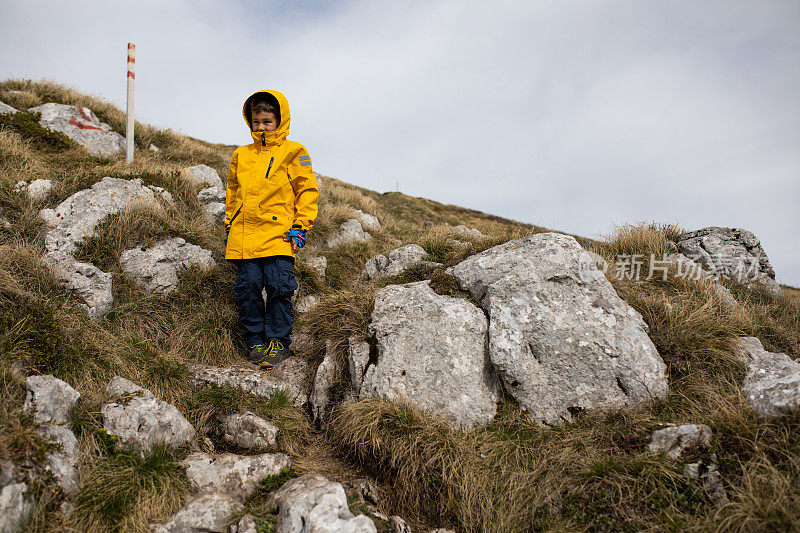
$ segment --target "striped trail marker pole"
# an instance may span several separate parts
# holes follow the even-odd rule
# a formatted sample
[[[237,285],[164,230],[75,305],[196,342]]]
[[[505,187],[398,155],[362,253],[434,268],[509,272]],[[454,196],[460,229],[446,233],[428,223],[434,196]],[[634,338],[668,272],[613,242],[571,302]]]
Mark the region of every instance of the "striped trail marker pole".
[[[135,70],[135,45],[132,43],[128,43],[127,54],[127,100],[126,123],[126,163],[133,163],[134,147],[134,126],[135,122],[134,115],[134,92]]]

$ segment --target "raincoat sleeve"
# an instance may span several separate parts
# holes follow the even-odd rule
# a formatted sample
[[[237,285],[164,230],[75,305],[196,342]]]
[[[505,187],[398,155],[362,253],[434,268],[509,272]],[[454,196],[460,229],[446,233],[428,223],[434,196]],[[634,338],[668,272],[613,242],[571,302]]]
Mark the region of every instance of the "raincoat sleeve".
[[[290,182],[295,195],[295,218],[292,225],[299,225],[305,230],[309,230],[313,227],[318,211],[318,201],[319,193],[315,175],[312,168],[311,159],[305,147],[301,147],[289,164],[288,170]]]
[[[224,223],[226,227],[230,226],[238,208],[236,201],[239,184],[237,174],[238,151],[237,149],[232,156],[228,175],[226,196],[225,209],[225,216]]]

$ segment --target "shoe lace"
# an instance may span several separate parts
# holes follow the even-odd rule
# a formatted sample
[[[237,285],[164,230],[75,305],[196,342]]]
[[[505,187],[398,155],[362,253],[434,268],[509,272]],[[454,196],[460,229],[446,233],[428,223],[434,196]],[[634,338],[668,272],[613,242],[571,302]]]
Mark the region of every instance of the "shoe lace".
[[[279,341],[274,339],[270,341],[268,348],[268,356],[275,356],[279,354],[284,348],[283,344]]]

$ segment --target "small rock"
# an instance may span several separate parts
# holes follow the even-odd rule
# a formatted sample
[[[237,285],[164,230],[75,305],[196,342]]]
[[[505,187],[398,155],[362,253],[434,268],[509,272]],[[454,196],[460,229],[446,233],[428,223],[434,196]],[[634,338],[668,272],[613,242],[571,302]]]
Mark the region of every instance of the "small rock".
[[[748,371],[742,386],[742,392],[746,396],[751,407],[758,414],[764,416],[780,416],[797,410],[800,406],[800,364],[785,354],[768,352],[763,347],[759,339],[752,337],[745,337],[740,339],[735,353],[747,366]]]
[[[340,226],[337,234],[329,238],[326,243],[328,248],[333,248],[345,244],[355,242],[366,242],[372,238],[370,234],[364,231],[360,222],[356,219],[349,219]]]
[[[188,365],[189,370],[193,372],[197,383],[204,384],[213,384],[218,386],[229,385],[239,388],[257,396],[270,398],[280,391],[285,391],[297,406],[303,406],[309,399],[303,389],[304,371],[304,362],[297,357],[291,357],[275,366],[271,375],[250,368],[238,367],[221,368],[203,365]]]
[[[278,508],[276,531],[283,533],[302,533],[318,531],[358,533],[377,533],[376,528],[372,520],[363,515],[354,516],[348,508],[346,494],[341,484],[330,482],[325,478],[316,474],[308,474],[303,476],[289,480],[273,495],[272,500]]]
[[[219,493],[201,494],[189,502],[165,524],[154,528],[154,533],[227,533],[228,527],[236,514],[242,511],[244,505],[227,494]]]
[[[118,438],[117,448],[122,449],[126,445],[134,446],[144,455],[156,444],[163,444],[174,448],[189,444],[194,439],[195,430],[185,417],[172,405],[158,399],[149,391],[124,378],[117,376],[112,379],[107,388],[107,395],[121,397],[118,402],[114,402],[104,405],[101,410],[104,426],[109,434]]]
[[[345,483],[344,487],[348,495],[352,495],[363,501],[377,505],[380,500],[380,494],[376,486],[368,478],[359,478]]]
[[[187,243],[183,238],[170,238],[161,241],[150,248],[135,248],[124,251],[120,257],[120,264],[123,271],[135,280],[137,284],[157,294],[167,294],[176,290],[178,285],[178,271],[194,266],[209,268],[215,265],[211,252],[193,244]]]
[[[387,256],[379,255],[366,262],[364,273],[364,277],[369,280],[374,279],[380,276],[394,276],[399,274],[409,267],[424,260],[428,255],[423,248],[416,244],[411,244],[395,249],[389,252]]]
[[[66,427],[52,424],[43,424],[39,429],[44,436],[52,438],[54,442],[60,444],[60,450],[47,453],[46,458],[49,470],[53,473],[59,485],[67,495],[72,493],[78,488],[78,473],[79,451],[77,439],[72,431]]]
[[[233,533],[257,533],[257,526],[255,520],[252,515],[249,514],[242,517],[236,526],[236,531]]]
[[[294,309],[297,313],[305,313],[311,310],[319,304],[320,300],[319,296],[312,294],[300,298],[295,304]]]
[[[29,487],[24,483],[13,483],[2,487],[0,494],[0,532],[9,533],[22,531],[23,526],[25,525],[34,507],[34,503],[31,499],[24,497]]]
[[[32,113],[41,113],[40,125],[49,130],[62,133],[77,143],[85,147],[92,156],[110,157],[125,152],[126,142],[124,137],[118,133],[112,131],[109,125],[101,122],[91,110],[82,106],[75,106],[53,103],[47,103],[27,110]]]
[[[330,391],[341,371],[335,352],[332,348],[332,343],[329,339],[326,343],[326,350],[324,359],[317,369],[309,400],[312,406],[312,413],[315,421],[322,425],[326,423],[327,408],[330,401]]]
[[[204,164],[200,164],[192,167],[183,168],[180,172],[180,176],[194,184],[209,187],[215,187],[221,191],[225,191],[225,187],[217,171],[210,167]]]
[[[254,491],[257,484],[265,478],[277,475],[284,469],[290,467],[292,461],[284,454],[280,453],[251,456],[243,456],[231,454],[224,454],[215,459],[208,454],[196,452],[188,456],[183,463],[186,468],[186,474],[192,487],[200,492],[220,492],[242,499],[246,498]]]
[[[26,380],[26,396],[24,409],[34,409],[34,422],[45,423],[63,424],[67,423],[70,410],[74,407],[80,397],[79,393],[67,383],[51,375],[42,375],[38,376],[29,376]]]
[[[712,501],[717,505],[721,505],[728,502],[728,497],[716,464],[716,457],[712,456],[712,460],[707,464],[702,460],[695,463],[685,464],[684,471],[687,476],[695,479],[700,478],[703,482],[704,489]]]
[[[174,204],[174,199],[170,192],[161,187],[156,186],[152,185],[148,185],[147,187],[154,192],[156,196],[161,198],[168,204]]]
[[[148,147],[148,150],[152,152],[156,152],[157,153],[161,151],[157,146],[151,143]]]
[[[464,225],[459,225],[454,227],[450,228],[449,233],[455,237],[468,240],[477,240],[487,238],[484,234],[475,228],[468,227]]]
[[[701,424],[685,424],[687,425],[673,426],[669,427],[653,432],[651,440],[648,446],[648,450],[653,453],[663,452],[668,456],[674,459],[680,458],[684,451],[690,448],[708,448],[711,443],[711,437],[712,433],[709,426]]]
[[[18,112],[18,110],[8,105],[1,101],[0,102],[0,114],[13,114]],[[1,527],[0,531],[4,531]]]
[[[314,270],[317,274],[321,282],[325,282],[326,275],[327,259],[323,256],[317,256],[315,257],[311,257],[306,260],[305,259],[305,263]]]
[[[233,414],[222,417],[220,429],[223,433],[223,439],[230,444],[243,449],[259,452],[271,451],[277,444],[276,436],[278,431],[278,427],[250,412],[242,414]]]
[[[365,341],[359,341],[354,337],[350,337],[348,341],[348,359],[349,373],[351,381],[351,385],[356,395],[360,394],[360,390],[366,368],[369,362],[370,352],[370,345]]]
[[[29,197],[35,200],[41,200],[47,197],[53,187],[52,181],[47,179],[36,179],[27,185],[27,193]]]
[[[373,215],[364,212],[360,210],[356,209],[355,212],[364,230],[373,232],[380,230],[381,226],[379,219]]]
[[[411,533],[411,529],[401,517],[394,515],[389,518],[389,522],[392,528],[393,533]]]

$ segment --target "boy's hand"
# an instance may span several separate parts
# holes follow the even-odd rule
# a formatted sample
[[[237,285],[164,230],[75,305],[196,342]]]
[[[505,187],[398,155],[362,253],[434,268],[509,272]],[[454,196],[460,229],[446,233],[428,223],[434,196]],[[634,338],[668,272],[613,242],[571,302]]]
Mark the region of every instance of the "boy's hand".
[[[306,231],[302,229],[301,225],[293,225],[290,231],[287,235],[283,240],[287,242],[291,242],[292,248],[293,253],[296,253],[299,249],[304,247],[306,243]]]

